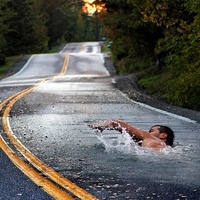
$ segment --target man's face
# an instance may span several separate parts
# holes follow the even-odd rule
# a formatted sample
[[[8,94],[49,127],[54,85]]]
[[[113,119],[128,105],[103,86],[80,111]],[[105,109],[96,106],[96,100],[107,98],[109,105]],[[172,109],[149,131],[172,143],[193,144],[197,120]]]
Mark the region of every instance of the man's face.
[[[159,126],[154,126],[150,128],[149,133],[154,136],[158,138],[159,138],[160,132],[159,128],[161,127]]]

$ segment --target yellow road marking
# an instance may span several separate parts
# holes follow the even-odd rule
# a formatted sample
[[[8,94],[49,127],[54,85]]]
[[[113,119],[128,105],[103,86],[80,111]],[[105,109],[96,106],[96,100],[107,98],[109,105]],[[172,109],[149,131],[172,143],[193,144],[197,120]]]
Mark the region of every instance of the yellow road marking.
[[[13,105],[20,99],[27,94],[40,85],[48,81],[50,79],[46,79],[32,86],[13,95],[0,104],[0,110],[7,104],[2,117],[2,122],[3,128],[7,136],[16,148],[30,163],[47,177],[53,181],[73,194],[81,199],[98,199],[92,195],[69,180],[55,171],[45,164],[30,152],[26,147],[22,145],[20,141],[15,137],[9,124],[9,114]],[[6,144],[2,137],[0,139],[0,146],[17,167],[22,171],[32,180],[37,184],[43,188],[49,194],[56,199],[74,199],[65,192],[66,196],[67,197],[63,198],[63,190],[57,188],[56,186],[46,179],[44,182],[44,177],[41,176],[34,170],[21,159],[12,152]],[[69,59],[69,55],[67,54],[61,71],[58,75],[64,75],[66,72]],[[37,173],[39,176],[34,175]],[[30,175],[29,173],[30,170]]]
[[[64,63],[61,71],[58,75],[61,76],[61,75],[65,75],[65,74],[67,70],[69,59],[69,55],[68,53],[65,57]]]
[[[26,163],[14,153],[11,149],[6,143],[0,135],[0,145],[1,149],[5,152],[12,162],[26,175],[35,183],[39,186],[51,196],[56,199],[58,200],[62,200],[64,199],[68,200],[72,200],[75,198],[73,198],[65,192],[60,189],[47,179],[45,178],[37,172]]]
[[[79,54],[82,50],[83,52],[84,47],[84,44],[82,44],[81,49],[80,47]]]

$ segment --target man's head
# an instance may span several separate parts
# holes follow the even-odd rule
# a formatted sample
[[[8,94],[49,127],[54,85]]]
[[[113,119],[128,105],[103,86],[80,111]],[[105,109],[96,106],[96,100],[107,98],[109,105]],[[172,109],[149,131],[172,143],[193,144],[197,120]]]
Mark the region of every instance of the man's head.
[[[173,145],[174,137],[174,133],[171,128],[167,127],[168,126],[159,125],[155,125],[151,127],[149,131],[150,134],[163,140],[165,140],[167,145],[171,146]]]

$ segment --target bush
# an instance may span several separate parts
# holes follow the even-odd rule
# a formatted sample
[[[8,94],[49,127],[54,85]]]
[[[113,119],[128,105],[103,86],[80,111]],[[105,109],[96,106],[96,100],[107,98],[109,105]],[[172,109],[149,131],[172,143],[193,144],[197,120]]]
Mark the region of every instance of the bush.
[[[5,63],[5,55],[0,52],[0,65],[4,65]]]

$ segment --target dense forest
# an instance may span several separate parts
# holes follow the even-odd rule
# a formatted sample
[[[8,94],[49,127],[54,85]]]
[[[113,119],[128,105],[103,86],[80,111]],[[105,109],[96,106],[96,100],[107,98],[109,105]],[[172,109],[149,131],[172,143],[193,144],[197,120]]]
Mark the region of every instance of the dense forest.
[[[200,110],[200,35],[200,0],[135,0],[105,0],[107,11],[104,18],[104,26],[106,33],[110,39],[114,41],[112,48],[113,58],[119,73],[136,73],[138,77],[140,86],[144,88],[148,92],[158,95],[169,102],[176,105],[189,108],[196,110]]]
[[[128,74],[133,73],[137,74],[139,85],[149,93],[157,95],[173,104],[200,111],[200,44],[200,0],[178,0],[174,1],[170,0],[97,0],[93,2],[93,7],[96,5],[105,5],[105,9],[90,15],[82,11],[83,1],[78,0],[2,0],[0,2],[0,64],[3,65],[5,61],[5,57],[20,54],[28,54],[45,52],[50,49],[63,38],[68,42],[73,42],[99,40],[102,36],[106,36],[107,40],[113,42],[111,48],[113,60],[119,74]]]
[[[63,38],[68,42],[78,41],[97,40],[97,39],[93,31],[97,29],[96,25],[99,24],[96,17],[89,17],[86,13],[82,12],[82,8],[83,4],[82,0],[10,0],[1,0],[0,3],[0,64],[4,64],[6,56],[9,56],[19,54],[28,54],[45,52],[50,49],[56,44]]]

